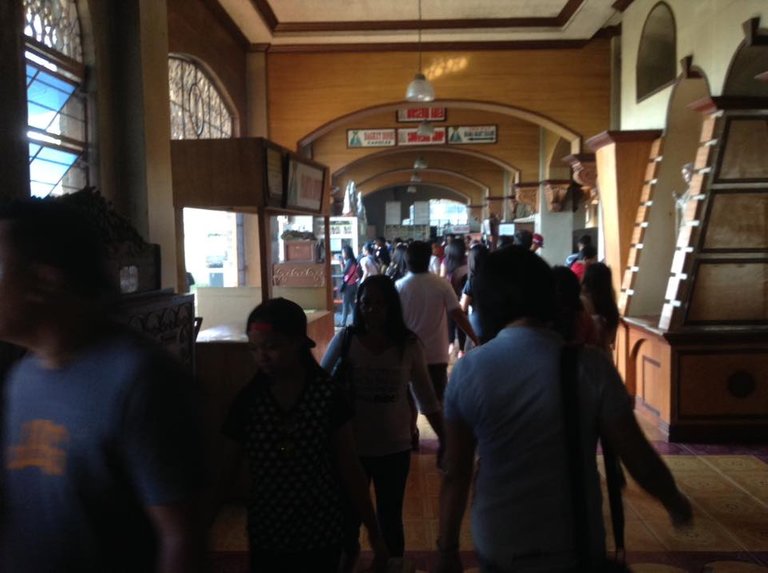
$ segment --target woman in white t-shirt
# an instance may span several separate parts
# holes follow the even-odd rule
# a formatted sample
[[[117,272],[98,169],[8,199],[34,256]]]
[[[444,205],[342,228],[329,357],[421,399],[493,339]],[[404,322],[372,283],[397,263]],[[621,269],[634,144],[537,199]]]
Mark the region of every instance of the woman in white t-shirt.
[[[367,278],[359,287],[353,325],[338,333],[331,343],[321,365],[329,370],[345,352],[350,374],[350,387],[355,414],[353,425],[360,460],[376,491],[377,517],[392,557],[402,557],[404,550],[402,510],[411,455],[411,414],[407,394],[412,391],[419,406],[442,442],[442,412],[429,377],[424,351],[418,337],[405,327],[400,299],[392,281],[385,274]],[[345,549],[347,561],[352,562],[359,551],[359,517],[351,514]]]

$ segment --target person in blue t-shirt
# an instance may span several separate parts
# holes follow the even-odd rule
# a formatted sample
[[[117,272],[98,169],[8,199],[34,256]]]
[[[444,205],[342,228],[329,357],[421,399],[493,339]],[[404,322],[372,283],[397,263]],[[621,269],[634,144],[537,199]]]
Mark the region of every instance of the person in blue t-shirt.
[[[29,352],[14,366],[6,382],[6,399],[2,431],[2,503],[0,511],[0,571],[29,573],[80,572],[197,572],[201,565],[202,529],[193,527],[191,501],[205,487],[198,425],[188,377],[169,356],[134,334],[117,327],[107,319],[107,301],[115,291],[105,266],[100,238],[84,216],[55,199],[22,201],[0,210],[0,340],[19,345]]]

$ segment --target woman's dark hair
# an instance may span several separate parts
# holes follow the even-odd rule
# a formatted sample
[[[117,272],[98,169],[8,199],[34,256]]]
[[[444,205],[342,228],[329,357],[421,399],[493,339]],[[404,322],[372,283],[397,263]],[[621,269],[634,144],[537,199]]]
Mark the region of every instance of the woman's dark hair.
[[[474,298],[479,316],[483,340],[488,340],[492,338],[509,323],[519,319],[526,318],[545,323],[552,322],[555,314],[555,293],[553,273],[548,264],[540,257],[530,251],[518,248],[506,248],[490,253],[474,279],[473,286]]]
[[[585,259],[589,259],[596,258],[598,253],[596,247],[590,244],[583,246],[581,252],[581,256],[582,260]]]
[[[393,251],[392,258],[392,264],[397,270],[396,274],[401,277],[405,275],[407,271],[406,257],[407,247],[404,243],[398,243]]]
[[[605,320],[607,325],[611,329],[618,327],[619,317],[619,313],[616,301],[615,292],[613,288],[611,274],[611,269],[603,263],[593,263],[586,268],[582,282],[582,292],[591,300],[595,312]]]
[[[584,307],[581,298],[581,286],[575,273],[567,267],[558,265],[552,269],[555,285],[556,310],[553,327],[567,342],[575,339],[577,320]]]
[[[355,259],[355,255],[353,250],[350,245],[345,245],[342,247],[343,257],[346,259]]]
[[[471,246],[468,252],[467,262],[468,264],[468,274],[471,278],[475,276],[490,252],[487,247],[481,243],[476,243]]]
[[[453,240],[445,246],[445,257],[444,262],[447,275],[451,275],[460,267],[466,264],[466,246],[463,240]]]
[[[402,306],[399,295],[392,280],[385,275],[374,275],[367,278],[358,288],[353,319],[353,328],[355,333],[361,334],[366,332],[366,327],[361,310],[361,299],[369,289],[378,289],[385,300],[386,306],[386,318],[385,331],[388,337],[396,344],[402,346],[407,338],[413,335],[404,322]]]

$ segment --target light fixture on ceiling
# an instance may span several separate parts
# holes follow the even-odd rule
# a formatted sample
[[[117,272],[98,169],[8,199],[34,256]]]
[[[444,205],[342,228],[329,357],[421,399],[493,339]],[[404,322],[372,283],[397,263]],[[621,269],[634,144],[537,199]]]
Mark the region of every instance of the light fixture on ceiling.
[[[417,187],[414,185],[409,185],[406,190],[408,193],[415,194],[417,191]]]
[[[420,183],[422,180],[420,176],[415,172],[414,172],[410,179],[411,182],[414,183]]]
[[[432,102],[435,98],[434,88],[422,72],[422,49],[421,40],[422,34],[421,23],[422,17],[421,0],[418,0],[418,16],[419,20],[418,37],[418,47],[419,59],[418,70],[413,79],[409,84],[407,88],[405,99],[410,102]]]
[[[430,137],[434,134],[435,130],[434,125],[428,121],[425,120],[420,123],[417,129],[417,135]]]
[[[420,157],[418,157],[414,162],[413,167],[416,170],[425,169],[429,166],[428,165],[426,160]]]

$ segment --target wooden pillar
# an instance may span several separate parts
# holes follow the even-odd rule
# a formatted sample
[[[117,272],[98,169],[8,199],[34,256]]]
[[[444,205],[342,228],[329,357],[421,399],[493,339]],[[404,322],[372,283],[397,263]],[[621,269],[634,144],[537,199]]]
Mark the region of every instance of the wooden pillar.
[[[27,128],[27,107],[26,100],[23,23],[23,5],[19,0],[9,2],[0,2],[0,22],[3,22],[4,31],[0,36],[0,77],[3,81],[0,93],[0,147],[2,154],[0,161],[0,198],[5,199],[21,198],[30,196],[29,185],[28,146],[26,134]]]
[[[589,139],[586,144],[595,152],[597,168],[597,180],[600,191],[600,206],[602,213],[603,232],[605,244],[606,263],[611,267],[615,292],[620,292],[622,276],[627,264],[632,235],[640,199],[645,181],[645,176],[653,143],[662,133],[658,130],[644,130],[642,131],[606,131]]]

